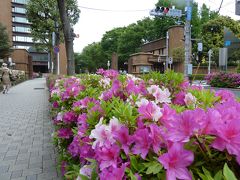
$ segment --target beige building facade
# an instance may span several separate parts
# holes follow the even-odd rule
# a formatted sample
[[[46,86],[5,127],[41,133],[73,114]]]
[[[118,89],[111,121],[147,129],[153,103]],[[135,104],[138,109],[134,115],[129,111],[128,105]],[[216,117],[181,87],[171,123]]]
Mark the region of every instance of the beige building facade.
[[[134,74],[139,75],[137,74],[147,73],[150,71],[157,71],[164,72],[165,70],[170,68],[177,72],[183,72],[184,68],[184,64],[183,59],[182,57],[176,57],[176,51],[184,51],[184,26],[176,25],[177,26],[173,26],[168,29],[168,38],[166,37],[155,40],[145,44],[141,46],[141,52],[134,54],[131,55],[128,61],[128,72]],[[172,64],[171,65],[167,63],[167,59],[169,59],[169,56],[172,60]]]

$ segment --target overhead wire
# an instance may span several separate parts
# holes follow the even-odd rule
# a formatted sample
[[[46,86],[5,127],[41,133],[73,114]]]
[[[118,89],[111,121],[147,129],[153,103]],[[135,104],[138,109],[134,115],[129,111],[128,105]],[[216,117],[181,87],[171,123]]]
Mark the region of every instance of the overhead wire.
[[[134,10],[120,10],[106,9],[102,9],[89,7],[78,5],[79,9],[80,8],[91,10],[98,11],[113,12],[137,12],[146,11],[150,11],[150,9],[146,9]]]

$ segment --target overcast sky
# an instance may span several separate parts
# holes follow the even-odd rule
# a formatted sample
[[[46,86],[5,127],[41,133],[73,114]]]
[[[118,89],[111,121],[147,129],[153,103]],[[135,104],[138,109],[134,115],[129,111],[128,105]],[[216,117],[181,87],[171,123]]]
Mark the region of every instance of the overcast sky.
[[[149,10],[154,8],[158,0],[78,0],[78,5],[81,11],[79,21],[74,27],[75,34],[79,34],[79,38],[76,38],[74,42],[74,52],[81,52],[84,47],[91,43],[100,41],[104,33],[113,29],[113,28],[126,26],[137,21],[149,16]],[[236,20],[240,20],[240,16],[235,16],[235,0],[223,0],[223,4],[221,9],[220,14],[229,16]],[[221,0],[196,0],[200,6],[204,3],[212,10],[215,10],[219,8]]]

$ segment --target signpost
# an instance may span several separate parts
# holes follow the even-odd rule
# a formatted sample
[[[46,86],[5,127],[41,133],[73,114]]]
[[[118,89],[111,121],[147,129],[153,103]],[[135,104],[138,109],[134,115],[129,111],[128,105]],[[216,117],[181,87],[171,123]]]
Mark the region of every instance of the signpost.
[[[209,63],[208,70],[208,74],[210,74],[210,70],[211,62],[211,57],[213,52],[211,48],[208,52],[209,58]]]

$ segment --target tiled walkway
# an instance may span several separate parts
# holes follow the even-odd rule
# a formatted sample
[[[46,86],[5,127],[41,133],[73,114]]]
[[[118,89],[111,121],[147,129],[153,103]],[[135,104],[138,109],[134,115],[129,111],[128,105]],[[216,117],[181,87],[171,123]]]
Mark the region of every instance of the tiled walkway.
[[[20,84],[11,88],[9,94],[0,94],[0,180],[51,180],[57,180],[59,179],[56,168],[56,152],[51,140],[51,136],[53,129],[52,123],[49,117],[48,96],[48,91],[45,84],[46,80],[43,78],[30,80]]]

